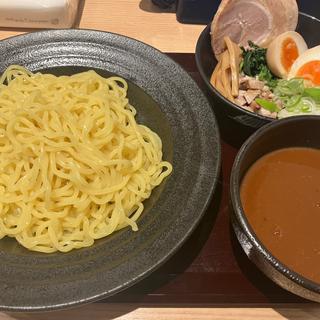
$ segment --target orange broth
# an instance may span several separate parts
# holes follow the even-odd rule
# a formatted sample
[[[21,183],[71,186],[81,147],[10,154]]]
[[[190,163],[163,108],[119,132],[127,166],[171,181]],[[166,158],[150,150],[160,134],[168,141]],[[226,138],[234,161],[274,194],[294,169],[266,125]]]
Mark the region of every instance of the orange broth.
[[[320,284],[320,150],[308,148],[286,148],[269,153],[261,158],[248,170],[241,184],[240,193],[242,205],[247,218],[258,238],[277,259],[294,271]]]

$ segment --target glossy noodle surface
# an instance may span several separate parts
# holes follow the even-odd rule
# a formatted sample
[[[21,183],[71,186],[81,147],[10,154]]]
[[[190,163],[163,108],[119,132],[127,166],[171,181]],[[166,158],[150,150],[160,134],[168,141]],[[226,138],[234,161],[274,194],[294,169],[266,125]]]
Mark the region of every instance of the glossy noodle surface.
[[[111,234],[115,231],[130,225],[135,232],[138,228],[136,221],[143,211],[143,200],[150,197],[152,189],[159,185],[172,169],[171,164],[162,160],[162,143],[160,137],[148,127],[137,123],[135,119],[136,111],[127,98],[127,82],[119,77],[103,78],[92,70],[69,76],[55,76],[51,74],[33,73],[19,66],[10,66],[2,76],[0,87],[0,237],[13,237],[27,249],[48,253],[58,251],[66,252],[73,249],[91,246],[95,240]]]

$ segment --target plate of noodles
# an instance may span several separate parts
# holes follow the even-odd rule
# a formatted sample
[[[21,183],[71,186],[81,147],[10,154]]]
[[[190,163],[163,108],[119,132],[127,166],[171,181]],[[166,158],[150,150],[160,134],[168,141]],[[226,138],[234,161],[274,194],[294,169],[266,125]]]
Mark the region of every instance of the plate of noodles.
[[[170,257],[190,235],[204,214],[216,185],[220,167],[220,149],[219,134],[214,115],[207,100],[190,76],[172,60],[157,50],[136,40],[110,33],[87,30],[51,30],[18,36],[0,42],[0,226],[0,309],[15,311],[35,311],[59,309],[102,299],[125,289],[147,276]]]

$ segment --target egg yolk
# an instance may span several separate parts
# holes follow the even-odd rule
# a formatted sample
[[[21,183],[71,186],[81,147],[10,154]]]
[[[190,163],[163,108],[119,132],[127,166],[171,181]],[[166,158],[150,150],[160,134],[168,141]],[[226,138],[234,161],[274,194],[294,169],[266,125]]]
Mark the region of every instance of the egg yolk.
[[[296,44],[292,38],[288,38],[283,41],[281,51],[282,51],[281,60],[282,64],[286,71],[289,71],[291,67],[294,62],[298,57],[299,54],[298,49]]]
[[[315,61],[310,61],[305,64],[298,70],[297,75],[297,76],[311,81],[313,84],[320,85],[320,60],[313,60]]]

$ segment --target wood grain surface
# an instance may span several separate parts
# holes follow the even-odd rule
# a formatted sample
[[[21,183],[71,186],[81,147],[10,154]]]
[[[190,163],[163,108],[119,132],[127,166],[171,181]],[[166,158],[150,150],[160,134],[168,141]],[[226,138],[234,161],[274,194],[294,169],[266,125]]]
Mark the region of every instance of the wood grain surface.
[[[204,29],[204,25],[196,25],[182,24],[177,22],[175,12],[172,10],[162,11],[152,4],[151,0],[86,0],[82,3],[79,16],[77,20],[76,27],[89,29],[93,29],[107,31],[122,34],[144,42],[155,47],[164,52],[194,52],[196,42],[200,33]],[[34,31],[19,29],[15,30],[0,28],[0,39],[2,39],[29,31]]]
[[[73,309],[47,313],[25,314],[0,313],[0,320],[69,320],[73,319],[80,320],[85,320],[89,319],[98,320],[111,320],[115,319],[124,320],[281,320],[285,319],[290,320],[311,320],[320,319],[320,311],[318,307],[307,305],[283,305],[271,307],[262,306],[258,307],[256,306],[234,307],[228,308],[225,306],[218,306],[210,305],[202,306],[182,305],[178,307],[169,305],[161,307],[152,305],[130,304],[109,304],[97,303]]]

